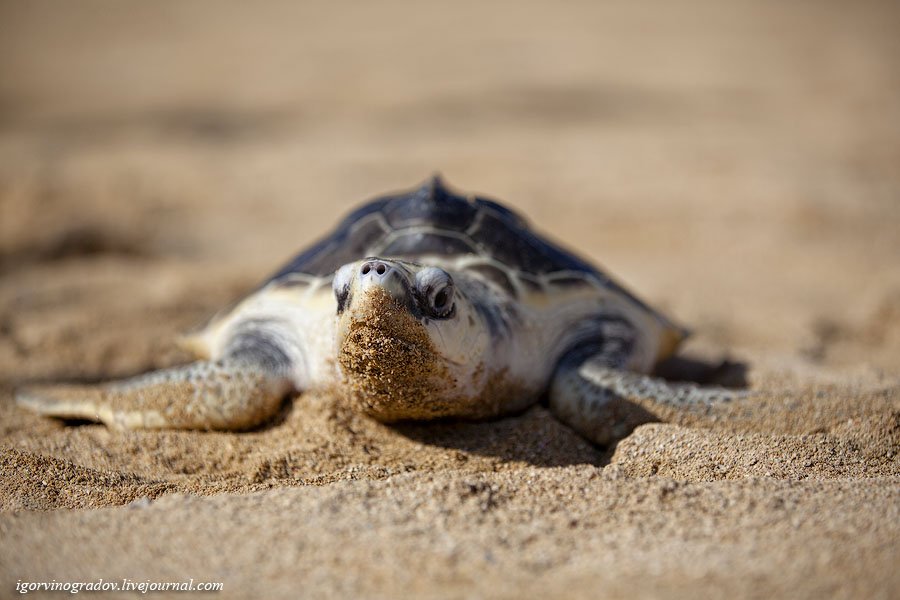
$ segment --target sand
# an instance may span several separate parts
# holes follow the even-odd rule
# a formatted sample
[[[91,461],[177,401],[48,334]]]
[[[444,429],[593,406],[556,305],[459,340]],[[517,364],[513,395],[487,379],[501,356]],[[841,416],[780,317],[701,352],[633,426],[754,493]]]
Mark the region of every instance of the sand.
[[[900,596],[900,46],[900,14],[895,3],[682,2],[650,3],[454,3],[453,9],[390,2],[342,8],[328,3],[42,3],[0,3],[0,597],[13,596],[17,581],[216,581],[225,585],[216,597],[688,597],[895,598]],[[478,423],[378,424],[324,393],[289,398],[276,420],[247,433],[110,431],[97,424],[65,423],[28,414],[11,402],[16,386],[60,381],[93,382],[185,362],[174,340],[247,291],[359,201],[383,191],[411,186],[437,170],[453,185],[502,198],[555,238],[603,265],[628,287],[694,331],[681,357],[660,369],[668,378],[751,388],[758,395],[710,413],[673,413],[639,428],[613,448],[592,447],[536,405],[517,416]]]

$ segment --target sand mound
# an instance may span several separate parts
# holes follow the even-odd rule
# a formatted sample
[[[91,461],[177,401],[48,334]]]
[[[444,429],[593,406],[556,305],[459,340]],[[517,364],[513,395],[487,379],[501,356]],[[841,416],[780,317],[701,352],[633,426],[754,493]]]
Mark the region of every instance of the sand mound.
[[[139,498],[154,498],[174,490],[175,486],[163,483],[146,481],[136,476],[114,472],[105,472],[80,466],[68,461],[2,447],[0,451],[0,510],[43,510],[63,508],[96,508],[101,506],[124,504]]]
[[[764,477],[783,479],[829,479],[895,476],[900,472],[900,428],[898,424],[898,413],[860,420],[847,435],[818,434],[789,436],[783,435],[741,434],[731,435],[662,424],[644,425],[619,444],[610,465],[626,477],[660,476],[683,481],[710,481]]]

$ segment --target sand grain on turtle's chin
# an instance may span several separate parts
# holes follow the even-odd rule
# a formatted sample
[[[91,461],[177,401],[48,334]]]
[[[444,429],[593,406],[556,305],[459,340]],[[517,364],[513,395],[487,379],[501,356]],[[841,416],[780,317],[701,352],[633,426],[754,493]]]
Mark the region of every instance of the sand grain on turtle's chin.
[[[437,351],[424,327],[385,292],[372,291],[362,299],[363,304],[354,308],[338,351],[338,359],[343,375],[339,391],[354,407],[378,420],[388,422],[406,419],[426,419],[445,415],[448,407],[435,400],[455,385],[450,374],[439,358]]]
[[[342,324],[337,357],[341,372],[340,381],[335,391],[353,408],[379,421],[425,420],[449,417],[468,419],[488,418],[520,410],[534,402],[537,390],[522,385],[504,369],[493,372],[483,362],[478,364],[471,376],[475,385],[461,391],[459,383],[423,325],[386,293],[372,290],[362,299],[362,303],[346,313]]]

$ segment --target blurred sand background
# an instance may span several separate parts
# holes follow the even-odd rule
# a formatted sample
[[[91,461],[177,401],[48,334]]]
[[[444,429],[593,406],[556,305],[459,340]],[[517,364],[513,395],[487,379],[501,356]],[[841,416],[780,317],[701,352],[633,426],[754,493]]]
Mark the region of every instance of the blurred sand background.
[[[8,1],[0,2],[0,553],[0,596],[11,596],[17,580],[223,581],[223,597],[267,596],[434,597],[898,597],[900,591],[900,8],[895,2],[490,2],[425,3]],[[492,423],[385,427],[345,411],[328,397],[300,396],[269,427],[243,434],[176,432],[112,433],[97,425],[68,425],[23,413],[12,404],[12,389],[27,381],[100,380],[185,361],[173,340],[255,284],[359,201],[414,184],[439,170],[451,185],[501,199],[522,211],[543,231],[597,261],[639,294],[696,331],[684,354],[712,367],[675,375],[757,388],[766,398],[698,418],[643,426],[612,450],[593,448],[553,420],[542,407]]]

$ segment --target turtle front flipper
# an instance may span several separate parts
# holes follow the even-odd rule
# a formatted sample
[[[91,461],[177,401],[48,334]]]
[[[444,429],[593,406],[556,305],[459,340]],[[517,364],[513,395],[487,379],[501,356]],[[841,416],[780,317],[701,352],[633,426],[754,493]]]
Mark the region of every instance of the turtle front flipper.
[[[263,422],[276,413],[285,395],[293,386],[283,369],[274,369],[259,361],[232,357],[214,361],[199,361],[184,366],[156,371],[125,380],[96,385],[44,385],[25,388],[17,391],[16,398],[18,405],[48,416],[99,421],[114,429],[172,429],[237,430],[250,428]]]
[[[717,405],[751,396],[751,392],[714,387],[699,387],[693,384],[674,384],[658,378],[624,370],[628,358],[623,353],[606,348],[587,354],[583,351],[573,352],[561,361],[552,380],[549,391],[549,406],[554,415],[589,440],[600,445],[608,445],[625,437],[636,427],[644,423],[667,420],[673,413],[690,411],[706,413]]]

